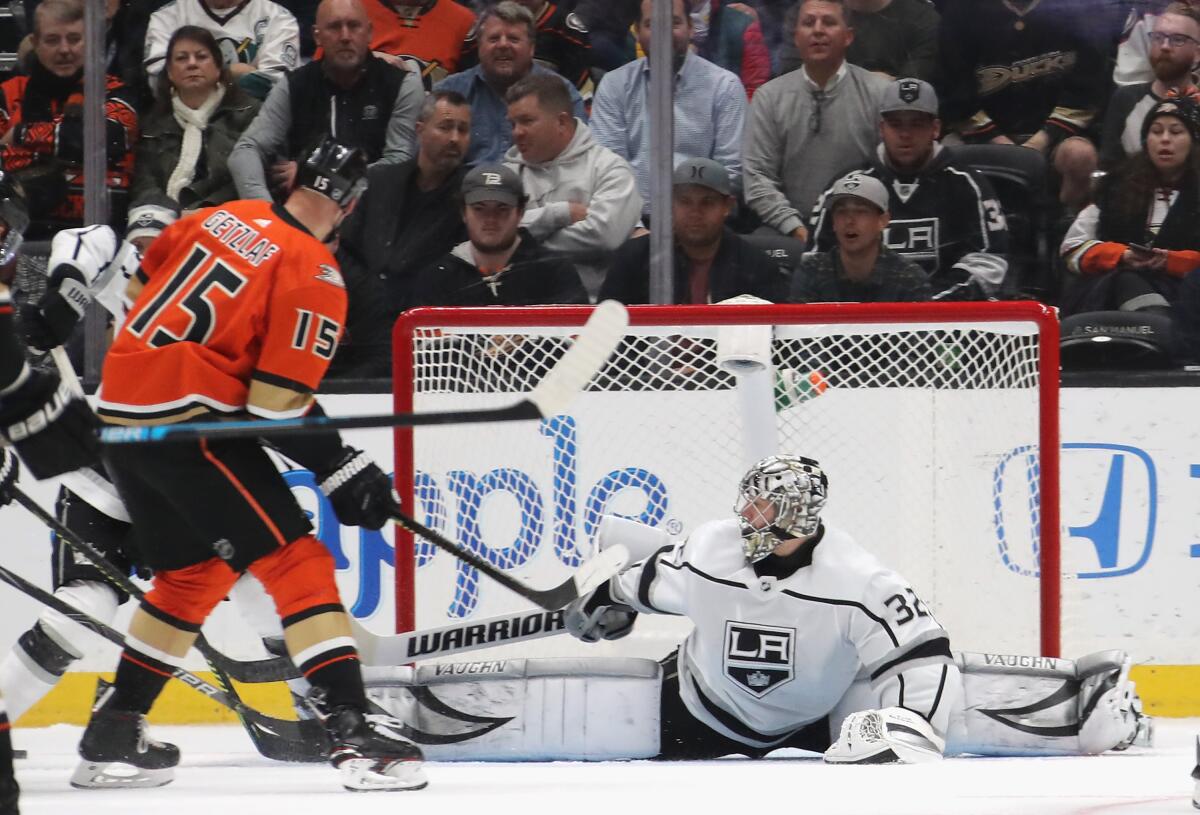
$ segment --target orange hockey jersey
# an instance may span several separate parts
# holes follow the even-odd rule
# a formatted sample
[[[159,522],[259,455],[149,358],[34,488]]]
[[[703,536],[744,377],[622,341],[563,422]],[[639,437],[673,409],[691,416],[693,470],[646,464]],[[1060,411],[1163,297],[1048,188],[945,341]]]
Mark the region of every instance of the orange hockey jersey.
[[[134,302],[105,360],[97,411],[105,421],[115,424],[168,424],[208,413],[226,414],[247,411],[266,418],[291,418],[305,414],[335,352],[345,321],[347,298],[336,261],[327,248],[281,207],[266,201],[244,200],[204,209],[169,226],[150,246],[138,274],[130,282],[129,299]]]
[[[370,46],[372,50],[416,60],[420,64],[424,83],[427,89],[448,75],[457,71],[467,36],[474,26],[475,18],[471,11],[453,0],[427,0],[419,6],[402,6],[394,9],[384,0],[364,0],[364,6],[372,24],[373,32]]]

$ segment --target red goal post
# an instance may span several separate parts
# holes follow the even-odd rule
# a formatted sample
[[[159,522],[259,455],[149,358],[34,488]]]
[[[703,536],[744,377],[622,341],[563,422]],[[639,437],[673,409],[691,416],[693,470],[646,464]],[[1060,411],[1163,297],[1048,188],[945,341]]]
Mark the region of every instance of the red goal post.
[[[750,461],[774,449],[816,457],[831,477],[826,517],[910,580],[961,649],[1060,654],[1058,327],[1055,309],[1033,302],[993,303],[656,306],[631,307],[628,338],[565,415],[541,421],[473,426],[399,428],[395,431],[397,484],[406,512],[539,588],[561,580],[590,549],[599,515],[607,511],[650,522],[680,539],[698,523],[730,513],[737,481]],[[402,316],[394,330],[395,409],[400,412],[503,406],[517,401],[539,381],[589,315],[590,307],[417,309]],[[396,550],[397,631],[522,610],[522,601],[397,529]]]

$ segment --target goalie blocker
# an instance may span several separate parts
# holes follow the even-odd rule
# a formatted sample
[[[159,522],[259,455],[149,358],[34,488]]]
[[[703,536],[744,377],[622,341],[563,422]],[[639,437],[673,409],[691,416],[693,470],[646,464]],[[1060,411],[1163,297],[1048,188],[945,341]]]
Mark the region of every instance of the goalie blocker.
[[[569,659],[519,659],[437,664],[419,667],[376,667],[363,669],[370,701],[404,724],[404,735],[421,745],[430,759],[475,761],[644,759],[659,756],[662,666],[652,660],[625,658],[577,658]],[[1096,652],[1078,660],[983,653],[956,653],[950,730],[944,742],[922,717],[901,708],[884,708],[866,676],[859,677],[830,715],[826,760],[832,763],[914,762],[940,758],[943,745],[946,755],[1037,756],[1094,754],[1149,741],[1150,727],[1128,675],[1129,658],[1123,651]]]

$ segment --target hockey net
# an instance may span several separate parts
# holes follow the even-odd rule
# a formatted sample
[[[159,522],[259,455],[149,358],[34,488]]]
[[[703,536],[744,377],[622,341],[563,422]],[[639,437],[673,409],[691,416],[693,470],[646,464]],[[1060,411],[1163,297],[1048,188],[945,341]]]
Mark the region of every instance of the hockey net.
[[[792,452],[818,459],[831,480],[825,517],[906,577],[960,649],[1056,654],[1058,649],[1057,323],[1053,311],[1035,303],[915,304],[794,306],[734,305],[630,308],[631,327],[611,360],[565,414],[538,422],[415,428],[397,431],[396,471],[403,502],[417,518],[536,587],[559,583],[591,548],[600,516],[612,512],[663,528],[678,540],[704,521],[730,516],[738,481],[750,462],[774,451]],[[557,360],[589,313],[589,308],[425,309],[405,314],[395,330],[396,410],[419,411],[505,406],[522,398]],[[528,604],[419,539],[397,533],[397,627],[424,628],[527,609]],[[687,630],[686,623],[643,620],[629,639],[602,645],[611,653],[662,657]],[[508,657],[603,652],[562,636],[508,648]]]

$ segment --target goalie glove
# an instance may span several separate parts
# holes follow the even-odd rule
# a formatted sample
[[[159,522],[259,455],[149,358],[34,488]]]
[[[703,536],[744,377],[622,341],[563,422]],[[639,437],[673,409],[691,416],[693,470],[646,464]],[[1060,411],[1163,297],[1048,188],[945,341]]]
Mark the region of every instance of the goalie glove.
[[[942,759],[945,743],[925,718],[907,709],[895,707],[855,712],[843,721],[838,740],[823,755],[827,763],[866,764],[899,763],[921,763]]]
[[[612,599],[607,580],[591,592],[568,605],[564,611],[563,624],[568,633],[584,642],[594,643],[602,640],[614,640],[622,638],[631,632],[638,613],[631,608]]]
[[[14,446],[31,473],[41,480],[97,463],[99,459],[99,445],[96,431],[97,421],[87,403],[53,373],[26,368],[16,382],[0,395],[0,435]]]
[[[391,480],[365,453],[349,446],[344,446],[341,457],[328,469],[316,474],[320,489],[328,498],[340,522],[345,525],[377,530],[383,527],[400,509],[400,502]]]

